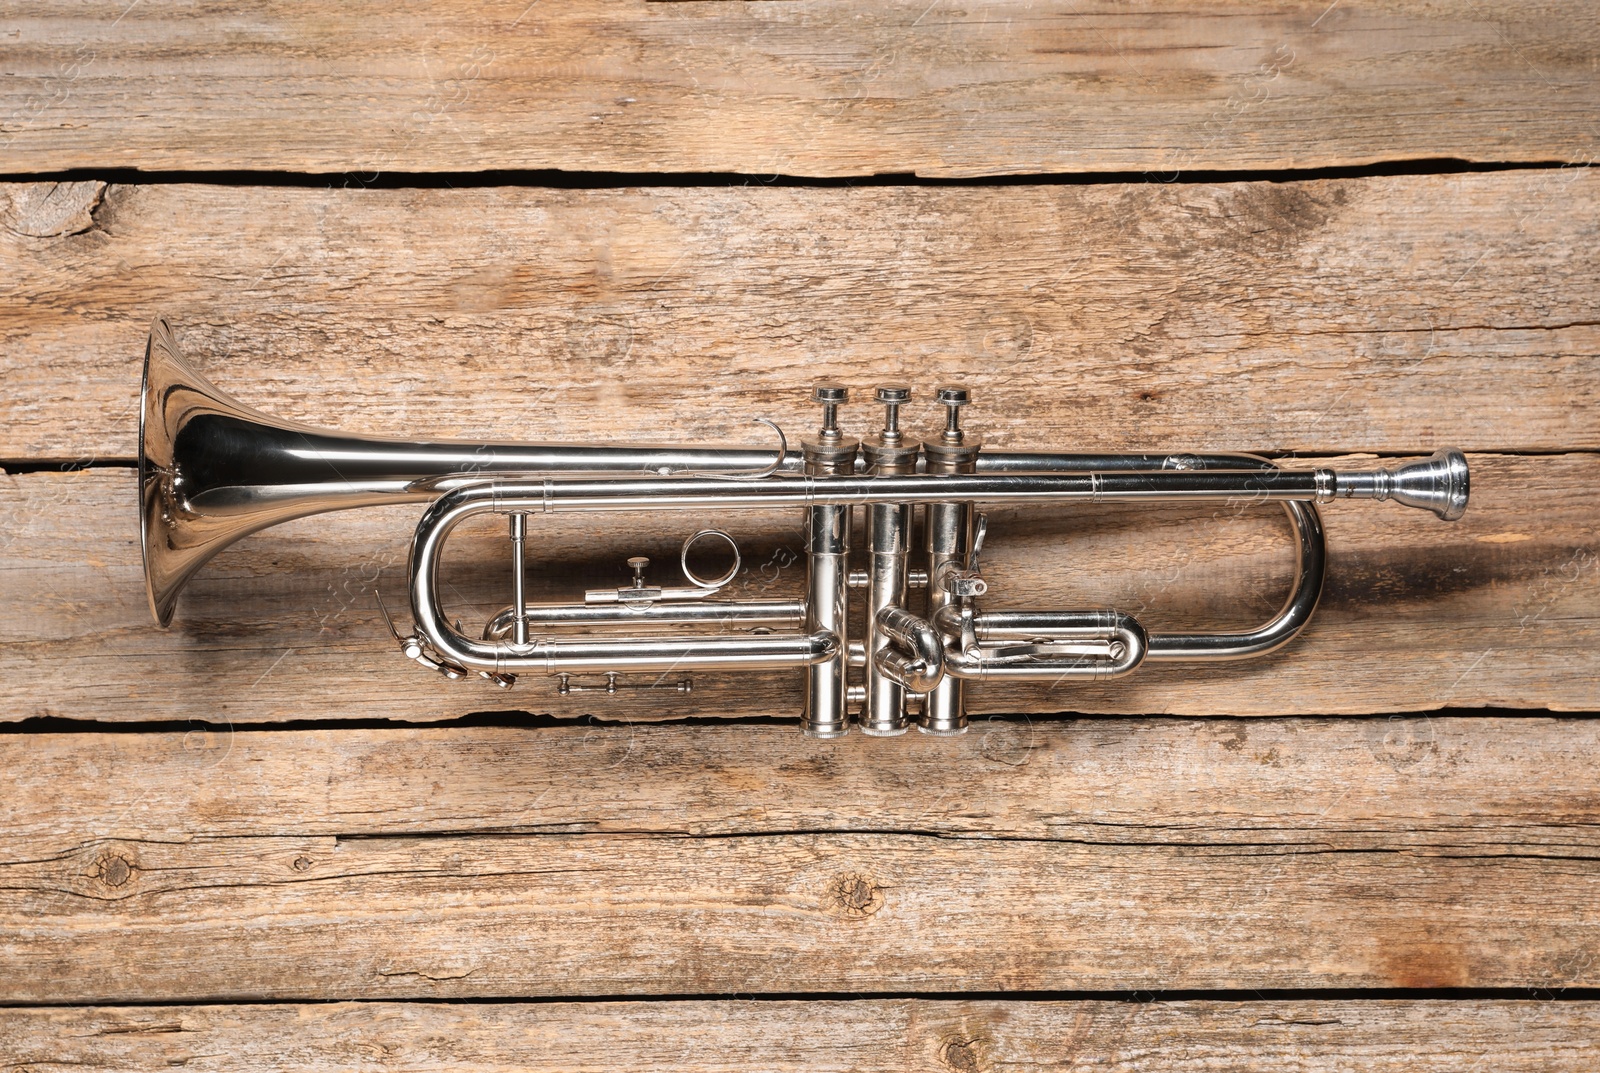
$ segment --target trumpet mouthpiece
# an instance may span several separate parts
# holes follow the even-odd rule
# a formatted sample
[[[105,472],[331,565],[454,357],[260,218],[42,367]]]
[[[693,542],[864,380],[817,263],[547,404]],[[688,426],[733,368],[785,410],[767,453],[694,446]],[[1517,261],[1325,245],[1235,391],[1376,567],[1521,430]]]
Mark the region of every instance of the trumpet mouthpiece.
[[[1393,472],[1390,497],[1403,504],[1431,510],[1443,520],[1453,521],[1463,517],[1469,499],[1469,471],[1467,461],[1461,451],[1452,448],[1440,450],[1427,459],[1401,466]]]
[[[1389,499],[1405,505],[1430,510],[1443,520],[1454,521],[1463,516],[1469,499],[1469,469],[1464,455],[1458,449],[1443,449],[1426,459],[1402,465],[1396,468],[1340,473],[1336,475],[1334,496],[1383,500]]]

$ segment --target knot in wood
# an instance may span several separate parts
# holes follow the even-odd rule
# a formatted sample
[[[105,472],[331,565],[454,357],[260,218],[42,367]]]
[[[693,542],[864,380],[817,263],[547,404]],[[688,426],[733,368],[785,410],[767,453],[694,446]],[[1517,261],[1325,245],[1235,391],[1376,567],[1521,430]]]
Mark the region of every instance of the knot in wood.
[[[107,184],[99,181],[80,181],[30,184],[13,187],[0,197],[0,225],[20,236],[39,239],[67,238],[99,230],[95,214],[101,207]]]
[[[841,910],[846,917],[859,919],[868,917],[876,913],[883,907],[885,900],[882,887],[863,874],[851,873],[836,878],[829,891],[830,901]]]
[[[103,856],[97,860],[93,874],[94,878],[98,880],[106,886],[114,889],[124,887],[134,876],[138,867],[120,853],[111,853]]]
[[[946,1042],[940,1053],[940,1058],[945,1066],[956,1073],[979,1073],[984,1068],[979,1050],[979,1044],[984,1041],[978,1038],[965,1039],[955,1038]]]
[[[313,862],[310,858],[304,855],[300,855],[295,857],[292,863],[293,869],[298,872],[303,872],[307,870],[312,866]]]

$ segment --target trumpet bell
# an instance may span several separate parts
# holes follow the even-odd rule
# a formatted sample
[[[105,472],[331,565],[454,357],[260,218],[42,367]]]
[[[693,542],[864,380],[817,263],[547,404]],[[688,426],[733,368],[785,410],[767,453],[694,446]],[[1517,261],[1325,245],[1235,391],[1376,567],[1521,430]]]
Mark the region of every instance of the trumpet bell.
[[[178,596],[188,580],[215,554],[246,535],[290,519],[331,510],[410,499],[427,500],[435,494],[415,486],[415,480],[460,468],[458,458],[430,467],[414,456],[420,446],[368,437],[340,436],[297,422],[271,417],[233,399],[192,366],[181,352],[167,318],[157,316],[149,333],[142,378],[138,467],[141,539],[147,594],[152,614],[162,627],[170,625]]]
[[[176,459],[177,440],[193,418],[200,414],[226,415],[242,421],[264,421],[260,414],[230,398],[191,366],[180,352],[167,319],[157,316],[150,331],[144,363],[141,392],[138,467],[141,542],[147,593],[152,614],[163,628],[171,623],[178,594],[185,583],[215,552],[255,526],[236,530],[201,519],[182,509]]]
[[[431,501],[448,490],[452,479],[467,480],[490,473],[589,473],[768,472],[785,463],[781,449],[776,464],[769,448],[490,442],[443,439],[419,441],[388,437],[343,434],[262,413],[231,398],[185,360],[166,317],[156,317],[147,342],[141,393],[139,450],[140,522],[147,592],[152,613],[162,627],[170,624],[181,588],[214,554],[246,535],[294,518],[362,506]]]
[[[411,442],[378,437],[346,436],[264,414],[232,398],[192,366],[179,348],[168,320],[157,316],[148,337],[141,393],[138,473],[143,557],[149,606],[159,625],[170,625],[180,590],[213,555],[246,535],[288,520],[328,511],[402,501],[426,501],[439,494],[425,483],[446,474],[494,467],[493,445]]]

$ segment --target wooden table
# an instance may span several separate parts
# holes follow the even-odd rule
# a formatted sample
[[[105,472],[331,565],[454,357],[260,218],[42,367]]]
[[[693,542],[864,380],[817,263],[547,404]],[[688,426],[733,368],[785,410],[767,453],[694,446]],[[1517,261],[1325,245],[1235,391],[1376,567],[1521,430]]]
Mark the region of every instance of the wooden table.
[[[1059,0],[739,0],[185,6],[152,0],[97,9],[49,1],[0,16],[0,774],[0,1069],[185,1068],[1591,1070],[1600,1051],[1600,722],[1600,176],[1600,13],[1593,5],[1202,0],[1178,8]],[[150,624],[140,572],[133,475],[142,338],[158,312],[210,378],[263,411],[354,432],[493,439],[760,443],[757,416],[805,429],[813,380],[914,385],[913,427],[932,427],[931,388],[961,380],[975,392],[967,423],[996,448],[1248,450],[1313,460],[1468,451],[1473,503],[1458,524],[1379,504],[1329,505],[1330,583],[1313,626],[1275,657],[1220,667],[1162,666],[1104,685],[974,689],[974,728],[963,738],[801,739],[796,676],[696,677],[693,693],[556,694],[546,682],[446,684],[398,658],[374,596],[400,607],[414,509],[380,508],[296,521],[242,541],[200,573],[167,632]],[[1273,511],[1121,510],[994,511],[985,568],[1009,604],[1124,607],[1155,627],[1251,624],[1281,601],[1291,554]],[[694,520],[566,517],[536,527],[540,593],[618,582],[632,553],[670,562]],[[797,593],[804,566],[796,517],[740,519],[745,593]],[[456,547],[462,606],[503,605],[503,541],[472,531]]]

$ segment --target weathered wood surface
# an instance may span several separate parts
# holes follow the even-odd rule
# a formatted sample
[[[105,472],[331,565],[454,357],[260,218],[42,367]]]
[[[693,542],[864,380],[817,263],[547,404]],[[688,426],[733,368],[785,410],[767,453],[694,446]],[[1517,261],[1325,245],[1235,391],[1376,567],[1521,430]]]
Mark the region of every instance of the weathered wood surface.
[[[1593,1004],[1544,1001],[1477,1001],[1043,1002],[898,1000],[504,1004],[356,1003],[293,1005],[0,1010],[0,1060],[19,1069],[77,1068],[140,1071],[182,1067],[187,1070],[433,1070],[444,1068],[529,1071],[628,1070],[679,1072],[915,1070],[972,1073],[1017,1069],[1136,1071],[1270,1071],[1274,1073],[1454,1073],[1467,1068],[1509,1073],[1577,1073],[1591,1069],[1600,1040],[1600,1018]]]
[[[0,183],[0,468],[0,571],[0,719],[164,720],[156,730],[0,734],[0,1067],[823,1069],[1582,1069],[1600,1046],[1594,1003],[1533,1001],[1038,1002],[993,1000],[971,992],[1485,987],[1554,996],[1600,985],[1600,720],[1525,718],[1030,719],[1025,713],[1361,713],[1483,705],[1593,711],[1600,696],[1600,177],[1594,6],[1205,0],[1180,16],[1143,4],[842,2],[393,6],[183,7],[159,0],[85,13],[54,1],[0,19],[0,173],[20,177],[72,168],[261,169],[301,175],[286,186]],[[972,382],[990,445],[1299,452],[1473,450],[1474,505],[1462,524],[1364,503],[1330,507],[1331,582],[1318,622],[1277,658],[1200,671],[1168,666],[1104,687],[977,689],[967,737],[806,741],[782,724],[649,726],[673,715],[791,715],[800,701],[794,676],[699,676],[694,693],[554,696],[542,680],[508,693],[435,680],[397,658],[375,614],[375,590],[397,607],[412,509],[343,513],[252,537],[203,572],[169,633],[147,623],[131,507],[138,356],[152,314],[164,311],[217,382],[265,410],[350,430],[480,438],[749,441],[757,413],[802,429],[812,380]],[[996,602],[1126,607],[1154,628],[1252,624],[1276,608],[1289,560],[1273,515],[1117,509],[993,514]],[[540,594],[613,581],[627,553],[672,561],[676,535],[567,518],[540,529]],[[617,173],[1047,175],[1121,170],[1149,180],[1115,185],[617,187]],[[1289,183],[1187,181],[1204,169],[1300,168],[1446,157],[1565,167]],[[798,592],[794,520],[764,515],[738,525],[749,568],[738,595]],[[465,617],[504,603],[504,544],[469,531],[448,580]],[[247,729],[301,717],[431,720],[512,707],[559,717],[476,726]],[[490,168],[605,172],[594,189],[490,188]],[[399,188],[390,172],[476,173],[468,190]]]
[[[1587,44],[1600,36],[1595,8],[1578,0],[1547,0],[1538,4],[1196,0],[1177,13],[1168,5],[999,0],[975,6],[912,0],[797,0],[787,3],[477,2],[187,6],[154,0],[89,12],[60,0],[6,15],[0,73],[0,143],[9,173],[75,168],[236,169],[361,173],[547,168],[587,171],[856,175],[892,172],[950,176],[1043,172],[1281,168],[1444,157],[1484,160],[1589,160],[1599,145],[1600,86]]]
[[[783,726],[485,727],[0,734],[0,768],[8,772],[10,808],[0,816],[0,837],[12,858],[42,859],[107,841],[167,843],[258,835],[290,838],[572,833],[732,837],[824,830],[1065,841],[1094,845],[1268,846],[1368,852],[1440,845],[1486,856],[1519,845],[1553,857],[1587,856],[1599,836],[1600,787],[1587,773],[1600,749],[1600,720],[1539,717],[1417,716],[1364,719],[983,721],[959,739],[853,737],[818,744]]]
[[[510,708],[567,716],[656,719],[690,715],[791,715],[800,711],[799,675],[695,675],[692,695],[646,690],[558,697],[548,679],[529,677],[507,692],[479,680],[449,683],[402,659],[383,625],[374,591],[393,609],[406,607],[405,566],[416,509],[374,508],[295,521],[248,538],[211,562],[186,590],[172,631],[153,626],[143,591],[131,470],[98,469],[0,476],[0,517],[6,542],[0,570],[0,718],[183,719],[215,722],[364,717],[432,719]],[[1159,664],[1110,683],[972,686],[973,711],[1279,715],[1360,713],[1490,705],[1588,711],[1600,701],[1600,515],[1600,456],[1473,456],[1473,501],[1465,518],[1454,524],[1388,503],[1342,502],[1324,508],[1330,553],[1329,580],[1317,618],[1292,646],[1263,659],[1212,665]],[[1271,616],[1286,592],[1291,553],[1279,513],[1086,508],[1048,512],[997,511],[985,555],[994,606],[1122,607],[1155,628],[1246,628]],[[537,593],[570,597],[577,586],[623,583],[625,556],[640,552],[674,565],[676,542],[700,524],[686,516],[676,528],[628,515],[607,515],[603,531],[576,514],[538,528]],[[746,543],[747,569],[733,595],[796,596],[803,585],[802,541],[792,516],[718,519]],[[507,544],[496,527],[462,534],[450,574],[466,620],[481,622],[509,600]]]
[[[1028,748],[982,735],[948,743],[945,779],[909,777],[935,763],[938,741],[850,739],[823,745],[759,730],[739,758],[732,728],[640,728],[608,735],[553,729],[468,732],[456,756],[439,732],[41,737],[36,761],[15,755],[28,741],[7,742],[9,766],[21,773],[0,868],[0,1001],[61,1003],[867,991],[1497,986],[1566,989],[1600,982],[1600,876],[1591,723],[1417,718],[1368,726],[1326,721],[1223,727],[1207,723],[1083,723],[1037,731]],[[66,786],[119,785],[102,803]],[[881,830],[872,814],[893,795],[888,815],[905,829]],[[1300,783],[1307,799],[1263,821]],[[475,833],[455,830],[476,802]]]
[[[893,377],[924,389],[906,420],[920,430],[935,420],[927,392],[937,383],[968,379],[978,393],[970,421],[995,447],[1414,451],[1449,444],[1484,452],[1600,448],[1600,178],[1591,167],[1558,170],[1283,183],[970,188],[806,188],[347,190],[179,185],[23,184],[0,187],[0,356],[0,460],[132,459],[143,339],[155,312],[171,313],[185,348],[231,393],[268,411],[350,431],[497,438],[761,443],[760,414],[797,431],[816,422],[806,389],[820,377],[867,387]],[[844,418],[853,431],[872,428],[868,405],[854,404]]]

